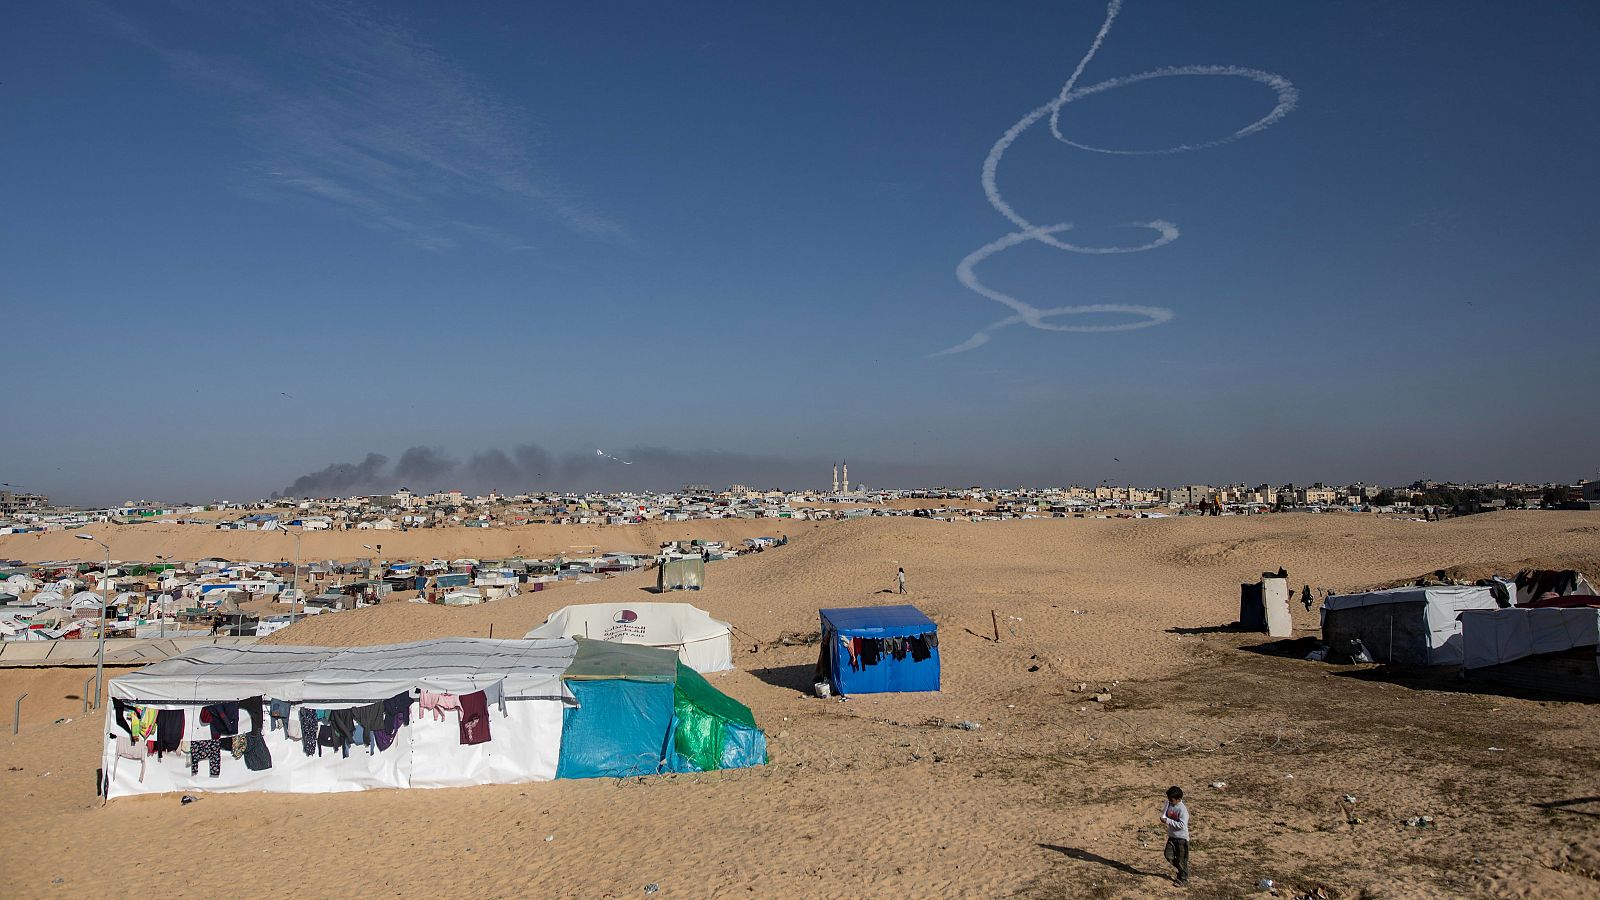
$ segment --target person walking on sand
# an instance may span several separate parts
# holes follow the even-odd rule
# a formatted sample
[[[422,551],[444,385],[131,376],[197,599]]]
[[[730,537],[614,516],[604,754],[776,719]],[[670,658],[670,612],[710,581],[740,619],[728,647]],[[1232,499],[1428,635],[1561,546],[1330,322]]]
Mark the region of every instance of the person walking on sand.
[[[1189,874],[1189,813],[1183,801],[1183,790],[1177,786],[1171,786],[1166,793],[1166,799],[1161,820],[1167,831],[1168,837],[1164,850],[1164,858],[1176,868],[1175,883],[1180,886],[1187,886]]]
[[[904,567],[898,568],[896,579],[897,583],[898,593],[902,595],[906,593],[906,575]]]

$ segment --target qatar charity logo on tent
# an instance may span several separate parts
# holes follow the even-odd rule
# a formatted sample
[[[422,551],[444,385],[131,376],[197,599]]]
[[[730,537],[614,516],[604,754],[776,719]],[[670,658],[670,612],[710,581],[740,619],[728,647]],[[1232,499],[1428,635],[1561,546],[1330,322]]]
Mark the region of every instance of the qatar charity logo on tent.
[[[613,625],[605,629],[601,639],[608,640],[616,640],[626,638],[643,638],[646,630],[644,625],[638,623],[638,615],[635,611],[628,609],[622,609],[613,615]]]

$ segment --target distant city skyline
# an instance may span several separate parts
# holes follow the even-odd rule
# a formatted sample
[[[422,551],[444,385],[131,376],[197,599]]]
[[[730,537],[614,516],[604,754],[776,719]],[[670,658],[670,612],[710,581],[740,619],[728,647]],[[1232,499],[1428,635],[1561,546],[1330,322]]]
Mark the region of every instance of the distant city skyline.
[[[1512,478],[1446,477],[1419,475],[1388,479],[1369,477],[1339,479],[1313,473],[1281,478],[1238,476],[1227,478],[1068,478],[1006,479],[961,477],[959,471],[929,464],[865,466],[867,471],[881,471],[883,480],[870,480],[859,464],[850,486],[830,479],[841,471],[838,464],[809,460],[792,460],[713,453],[680,453],[662,448],[631,448],[632,464],[626,471],[589,460],[592,455],[579,452],[553,455],[530,445],[506,451],[490,450],[459,458],[436,448],[411,447],[393,459],[375,452],[358,461],[333,464],[302,476],[283,488],[260,492],[206,495],[126,492],[101,496],[48,495],[57,504],[99,509],[130,501],[174,503],[247,502],[272,499],[305,499],[387,495],[404,488],[418,495],[460,491],[467,496],[586,492],[680,492],[688,485],[701,485],[715,493],[736,485],[759,491],[851,492],[865,485],[868,491],[983,488],[991,490],[1112,487],[1144,490],[1181,489],[1191,486],[1344,486],[1356,485],[1395,488],[1431,481],[1443,484],[1573,484],[1600,479],[1600,468],[1586,475]],[[709,479],[692,475],[712,469],[748,473],[741,477]],[[522,466],[538,466],[542,484],[521,482]],[[1112,472],[1121,460],[1111,460]]]
[[[1600,325],[1600,80],[1592,77],[1600,10],[1592,4],[1268,4],[1244,0],[855,5],[826,1],[806,7],[535,6],[494,0],[470,10],[410,1],[68,3],[21,6],[0,36],[10,184],[0,211],[0,296],[11,355],[2,480],[73,503],[263,497],[296,485],[419,471],[464,487],[671,488],[690,482],[824,486],[834,460],[869,485],[1350,481],[1563,481],[1597,476],[1599,357],[1585,348]]]

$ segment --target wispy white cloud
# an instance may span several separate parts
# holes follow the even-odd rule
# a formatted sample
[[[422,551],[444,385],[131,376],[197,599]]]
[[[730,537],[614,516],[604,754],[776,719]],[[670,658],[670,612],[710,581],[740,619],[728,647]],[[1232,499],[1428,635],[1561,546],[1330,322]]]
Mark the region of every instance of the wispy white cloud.
[[[154,52],[183,80],[224,99],[237,126],[260,155],[249,171],[254,194],[301,198],[329,205],[372,227],[392,231],[420,246],[441,250],[468,239],[512,247],[527,246],[526,238],[462,214],[463,205],[482,204],[485,218],[504,219],[534,209],[575,233],[605,239],[626,240],[625,228],[589,208],[535,160],[533,124],[526,113],[412,33],[402,22],[366,8],[334,3],[239,10],[240,15],[214,16],[207,20],[231,28],[246,20],[240,54],[223,52],[224,41],[186,42],[122,11],[94,5],[89,13],[106,27]]]

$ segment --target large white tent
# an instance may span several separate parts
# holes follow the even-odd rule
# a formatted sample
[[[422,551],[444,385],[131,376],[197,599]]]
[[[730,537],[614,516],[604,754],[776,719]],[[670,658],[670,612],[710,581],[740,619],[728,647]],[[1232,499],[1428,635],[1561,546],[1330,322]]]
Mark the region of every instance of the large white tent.
[[[1489,586],[1416,586],[1328,597],[1322,608],[1323,638],[1330,643],[1349,638],[1360,639],[1375,660],[1402,665],[1460,665],[1463,659],[1461,627],[1458,617],[1464,610],[1500,608]]]
[[[574,640],[501,640],[450,638],[404,644],[343,648],[287,646],[205,646],[109,681],[104,758],[108,797],[176,791],[253,791],[319,793],[390,787],[441,787],[554,779],[559,759],[564,708],[576,702],[561,678],[577,651]],[[125,735],[116,723],[116,701],[186,713],[185,738],[210,736],[199,717],[203,706],[255,697],[292,702],[295,716],[301,707],[328,711],[360,707],[421,690],[460,694],[498,687],[504,693],[504,712],[491,704],[489,742],[462,745],[456,712],[446,713],[442,722],[425,712],[399,731],[391,747],[374,753],[357,746],[346,756],[334,749],[307,756],[301,741],[289,739],[287,730],[262,727],[262,737],[271,756],[271,768],[253,770],[224,751],[219,777],[212,778],[204,761],[194,775],[185,752],[147,759],[142,772],[138,760],[116,758],[117,737]],[[240,732],[250,730],[249,714],[241,713]]]
[[[605,603],[568,606],[551,615],[545,623],[528,632],[526,638],[579,637],[677,650],[684,664],[701,673],[732,670],[731,625],[713,618],[705,611],[688,604],[647,602],[643,603]]]

